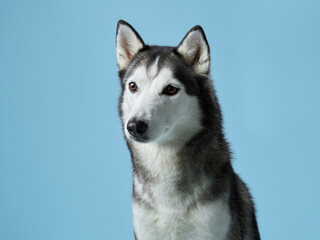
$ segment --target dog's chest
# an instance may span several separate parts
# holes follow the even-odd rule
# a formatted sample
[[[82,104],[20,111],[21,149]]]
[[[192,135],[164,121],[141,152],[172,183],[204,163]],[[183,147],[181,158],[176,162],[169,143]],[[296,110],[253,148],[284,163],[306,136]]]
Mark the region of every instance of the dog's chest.
[[[177,185],[177,183],[181,184],[181,174],[183,174],[181,168],[177,168],[175,164],[176,160],[174,154],[159,152],[157,154],[146,150],[143,155],[144,166],[156,176],[154,182],[145,182],[136,175],[134,177],[134,189],[139,198],[133,201],[134,227],[138,240],[192,240],[221,240],[225,238],[230,224],[230,216],[227,201],[222,197],[215,200],[200,202],[200,196],[210,183],[206,178],[199,178],[196,184],[192,184],[192,182],[187,182],[188,186],[187,191],[181,191]],[[154,156],[159,157],[154,160]]]
[[[161,209],[151,209],[136,202],[133,203],[134,223],[135,232],[137,236],[138,240],[164,240],[162,239],[171,240],[220,240],[225,239],[230,223],[230,215],[227,206],[223,200],[216,200],[216,201],[204,204],[199,203],[189,209],[185,209],[184,211],[177,211],[173,208],[172,211],[166,211],[162,212]]]

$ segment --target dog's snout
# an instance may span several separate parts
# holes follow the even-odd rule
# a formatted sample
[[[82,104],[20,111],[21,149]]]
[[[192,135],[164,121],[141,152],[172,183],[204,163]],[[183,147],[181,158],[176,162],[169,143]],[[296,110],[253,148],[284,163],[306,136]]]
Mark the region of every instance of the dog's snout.
[[[128,122],[127,127],[127,129],[130,134],[131,135],[135,137],[141,137],[146,131],[148,126],[146,122],[141,120],[132,119]]]

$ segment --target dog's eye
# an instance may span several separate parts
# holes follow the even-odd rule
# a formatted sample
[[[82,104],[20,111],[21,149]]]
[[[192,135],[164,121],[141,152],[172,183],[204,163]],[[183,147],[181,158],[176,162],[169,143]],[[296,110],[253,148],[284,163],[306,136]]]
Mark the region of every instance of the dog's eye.
[[[129,88],[131,92],[135,92],[137,90],[137,86],[135,82],[130,82],[129,84]]]
[[[170,96],[174,95],[180,90],[172,85],[168,85],[163,91],[162,94]]]

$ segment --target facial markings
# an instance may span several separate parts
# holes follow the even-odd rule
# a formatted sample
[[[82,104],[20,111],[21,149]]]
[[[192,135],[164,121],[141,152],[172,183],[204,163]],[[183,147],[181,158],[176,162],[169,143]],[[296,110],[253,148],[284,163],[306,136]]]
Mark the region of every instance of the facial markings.
[[[130,75],[128,79],[126,79],[127,85],[130,92],[134,91],[135,92],[141,92],[146,84],[147,84],[148,78],[146,71],[144,66],[139,66],[141,67],[136,68],[132,74]]]
[[[157,76],[154,80],[155,86],[156,84],[157,91],[159,95],[164,95],[163,97],[171,96],[176,94],[181,88],[182,90],[182,84],[176,79],[175,79],[171,70],[167,68],[162,68],[159,72]]]
[[[174,86],[170,84],[162,91],[162,94],[169,96],[173,96],[173,95],[177,94],[180,89],[175,87],[176,86]]]
[[[144,65],[141,65],[135,69],[126,81],[128,85],[129,90],[133,93],[139,92],[139,94],[146,88],[153,92],[154,90],[159,95],[173,96],[178,93],[178,91],[182,88],[182,84],[177,80],[175,79],[171,70],[165,67],[160,69],[158,64],[159,60],[158,56],[155,61],[148,68]]]
[[[159,74],[159,65],[158,67],[159,55],[154,62],[149,68],[147,72],[148,77],[151,81],[152,80]]]
[[[182,143],[181,139],[188,139],[201,129],[200,118],[200,112],[197,99],[193,96],[188,95],[185,91],[184,84],[174,78],[172,71],[168,68],[162,68],[159,72],[156,78],[152,80],[147,78],[141,79],[128,79],[128,81],[136,81],[139,86],[136,94],[126,90],[125,105],[126,112],[123,119],[127,124],[130,119],[135,118],[144,121],[148,124],[148,129],[146,133],[146,137],[147,141],[153,141],[166,142],[170,141]],[[176,95],[168,96],[162,94],[164,88],[168,86],[170,84],[182,90],[175,94]],[[126,130],[126,138],[131,139]],[[143,71],[145,76],[147,71],[144,67]]]
[[[148,129],[146,133],[146,138],[151,141],[157,140],[162,141],[167,138],[174,139],[179,139],[181,135],[186,133],[184,126],[183,128],[185,122],[190,122],[188,118],[180,119],[181,113],[188,116],[189,107],[192,105],[190,97],[187,97],[185,85],[177,79],[172,69],[165,65],[166,60],[161,58],[161,56],[157,56],[153,58],[152,62],[136,62],[136,64],[129,66],[127,78],[125,76],[126,87],[125,96],[125,102],[123,108],[127,109],[124,115],[123,121],[127,123],[133,118],[144,121],[148,124]],[[132,92],[127,84],[134,83],[136,84],[136,91]],[[131,136],[126,132],[127,137]],[[175,131],[171,130],[173,129],[178,129]]]

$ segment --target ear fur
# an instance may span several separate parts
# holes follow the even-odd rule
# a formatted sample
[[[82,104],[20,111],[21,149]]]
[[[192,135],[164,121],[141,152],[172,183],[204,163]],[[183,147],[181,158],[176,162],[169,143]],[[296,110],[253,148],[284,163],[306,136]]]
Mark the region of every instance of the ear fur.
[[[133,27],[128,23],[122,20],[119,20],[117,27],[116,36],[116,51],[119,70],[122,70],[126,68],[135,54],[145,46],[145,45],[142,39]]]
[[[210,70],[210,51],[208,43],[204,32],[201,26],[197,25],[190,30],[182,40],[177,48],[177,52],[181,55],[190,66],[192,66],[195,71],[200,74],[208,74]]]

